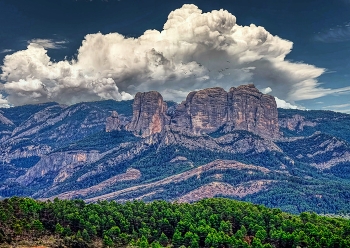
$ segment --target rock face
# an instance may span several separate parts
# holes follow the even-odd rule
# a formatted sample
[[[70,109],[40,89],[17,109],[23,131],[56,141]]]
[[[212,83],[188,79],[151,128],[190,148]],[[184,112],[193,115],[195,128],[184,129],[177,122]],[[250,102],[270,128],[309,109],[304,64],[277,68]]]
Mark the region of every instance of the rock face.
[[[62,182],[71,175],[72,175],[76,168],[77,167],[85,163],[93,162],[101,158],[101,155],[96,151],[92,151],[88,153],[82,152],[64,152],[52,153],[49,155],[43,156],[39,162],[34,166],[29,169],[25,174],[17,178],[16,181],[22,185],[26,186],[30,184],[34,181],[45,177],[50,174],[55,176],[54,182]]]
[[[263,94],[251,84],[249,85],[243,85],[236,88],[232,87],[228,94],[228,103],[229,105],[228,122],[235,130],[244,130],[252,132],[265,137],[275,138],[279,136],[278,116],[277,105],[273,96]]]
[[[204,133],[208,133],[217,130],[221,126],[227,122],[228,106],[228,93],[222,88],[217,87],[215,88],[211,88],[189,93],[186,100],[178,105],[174,115],[171,121],[171,125],[178,128],[183,128],[196,134]]]
[[[263,94],[252,85],[244,85],[237,88],[231,88],[229,92],[219,87],[207,89],[189,93],[186,100],[177,106],[176,110],[171,120],[171,126],[197,134],[204,133],[209,133],[215,131],[220,127],[224,126],[225,131],[234,130],[245,130],[255,133],[264,137],[275,138],[279,136],[278,118],[277,107],[274,97]]]
[[[304,117],[300,115],[296,114],[297,115],[294,115],[290,118],[284,118],[279,120],[279,123],[280,127],[285,128],[286,128],[291,131],[303,131],[304,129],[304,127],[314,127],[318,124],[316,122],[306,121]]]
[[[167,106],[162,97],[161,94],[155,91],[150,91],[152,92],[138,93],[136,94],[133,105],[133,117],[131,123],[128,124],[126,128],[128,131],[132,131],[135,135],[143,137],[147,137],[156,133],[159,133],[163,130],[164,126],[168,121],[166,114]]]
[[[112,112],[111,116],[106,119],[106,132],[116,131],[120,131],[121,129],[121,124],[118,113],[116,111],[112,111]]]
[[[15,124],[14,123],[3,115],[2,114],[0,111],[0,124],[11,126]]]

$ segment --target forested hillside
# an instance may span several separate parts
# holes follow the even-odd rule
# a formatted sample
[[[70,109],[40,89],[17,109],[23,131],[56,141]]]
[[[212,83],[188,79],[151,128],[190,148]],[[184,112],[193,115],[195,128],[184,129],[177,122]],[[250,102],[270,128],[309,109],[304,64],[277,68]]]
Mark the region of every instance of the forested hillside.
[[[278,209],[271,209],[258,205],[220,198],[206,199],[192,204],[184,203],[157,201],[150,203],[139,201],[127,202],[123,204],[104,201],[87,205],[83,200],[58,200],[43,202],[27,198],[20,198],[14,197],[0,201],[0,244],[23,245],[46,245],[52,247],[177,247],[250,247],[258,248],[286,247],[311,247],[316,248],[333,247],[350,248],[350,219],[324,217],[313,213],[304,213],[297,215],[285,213]]]

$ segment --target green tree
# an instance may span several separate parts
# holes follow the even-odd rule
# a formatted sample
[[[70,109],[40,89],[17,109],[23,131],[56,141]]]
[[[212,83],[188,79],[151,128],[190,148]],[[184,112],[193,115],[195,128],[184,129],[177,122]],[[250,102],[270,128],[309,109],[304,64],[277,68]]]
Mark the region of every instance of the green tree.
[[[90,242],[90,236],[86,229],[84,229],[82,233],[82,237],[84,241],[89,242]]]
[[[267,232],[263,229],[261,229],[257,231],[255,235],[255,237],[262,241],[263,242],[265,241],[267,237]]]
[[[225,233],[229,235],[232,235],[232,226],[230,222],[228,221],[221,221],[220,224],[219,231],[223,231]]]
[[[162,232],[159,238],[159,242],[162,246],[166,246],[167,245],[169,241],[167,236]]]
[[[260,239],[256,237],[253,239],[252,246],[252,248],[263,248],[263,246]]]
[[[113,241],[109,236],[105,235],[104,234],[103,243],[105,247],[112,247],[114,245]]]
[[[43,225],[40,221],[41,220],[35,219],[32,223],[32,225],[33,229],[34,229],[41,232],[42,231],[44,230],[44,226]]]
[[[151,243],[151,247],[154,248],[162,248],[163,246],[157,241],[155,241]]]
[[[183,243],[183,239],[179,230],[177,229],[176,229],[174,234],[172,238],[172,243],[175,248],[180,247]]]
[[[64,230],[64,228],[59,224],[61,223],[57,223],[55,227],[55,233],[61,235],[63,234]]]
[[[138,241],[137,243],[136,243],[138,247],[143,248],[148,248],[149,246],[149,244],[147,238],[144,236],[142,236]]]

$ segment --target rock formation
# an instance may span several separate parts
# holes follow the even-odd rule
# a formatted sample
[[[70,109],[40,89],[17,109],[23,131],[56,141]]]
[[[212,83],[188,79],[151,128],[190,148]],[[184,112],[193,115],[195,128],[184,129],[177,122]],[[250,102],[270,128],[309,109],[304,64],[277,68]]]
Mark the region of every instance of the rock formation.
[[[264,137],[277,138],[279,134],[277,105],[273,96],[263,94],[252,84],[247,85],[243,85],[236,88],[232,87],[228,94],[228,124],[232,126],[236,130],[244,130],[252,132]]]
[[[279,120],[279,126],[282,128],[286,128],[291,131],[303,131],[304,129],[304,127],[314,127],[318,124],[316,122],[306,121],[304,117],[300,115],[296,114],[291,117],[287,118],[283,118]]]
[[[12,121],[7,118],[0,112],[0,124],[11,126],[15,125],[14,124]]]
[[[215,88],[211,88],[189,93],[186,100],[177,106],[175,113],[171,121],[171,125],[178,128],[182,128],[189,129],[188,131],[192,132],[196,134],[203,133],[208,133],[217,130],[221,126],[227,122],[228,105],[227,92],[221,88],[217,87]]]
[[[176,110],[171,120],[171,126],[197,134],[204,133],[210,133],[225,125],[225,131],[234,130],[244,130],[252,132],[265,137],[276,138],[279,134],[277,106],[274,97],[263,94],[252,85],[244,85],[237,88],[231,88],[229,92],[219,87],[207,89],[189,93],[186,100],[177,106]]]
[[[121,125],[118,113],[116,111],[112,111],[112,112],[111,116],[106,119],[106,132],[117,131],[121,130]]]
[[[160,133],[163,129],[168,120],[166,114],[167,106],[162,97],[161,94],[155,91],[150,91],[152,92],[138,93],[136,94],[133,105],[133,117],[131,122],[126,127],[128,131],[132,131],[135,135],[143,137],[147,137],[151,135],[156,133]]]

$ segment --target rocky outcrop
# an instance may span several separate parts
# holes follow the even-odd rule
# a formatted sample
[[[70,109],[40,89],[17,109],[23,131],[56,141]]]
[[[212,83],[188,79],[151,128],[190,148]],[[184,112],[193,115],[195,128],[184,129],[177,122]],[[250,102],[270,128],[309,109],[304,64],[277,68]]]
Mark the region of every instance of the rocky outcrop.
[[[232,87],[228,94],[228,103],[229,107],[228,120],[228,124],[232,126],[236,130],[244,130],[252,132],[264,137],[275,138],[279,136],[278,116],[277,105],[273,96],[263,94],[252,84],[248,85],[243,85],[236,88]]]
[[[134,133],[135,135],[143,137],[147,137],[154,134],[159,133],[163,130],[165,124],[167,123],[168,119],[166,115],[167,106],[162,97],[161,94],[155,91],[150,91],[152,92],[138,93],[136,94],[133,105],[133,117],[131,123],[127,125],[126,129]]]
[[[47,156],[43,156],[39,162],[28,170],[25,175],[22,175],[15,180],[22,185],[26,186],[30,184],[34,181],[49,175],[57,175],[53,182],[63,182],[67,178],[72,175],[75,170],[75,168],[84,164],[93,162],[101,158],[101,154],[96,151],[92,151],[88,153],[83,152],[63,152],[53,153]]]
[[[0,124],[11,126],[14,126],[14,123],[10,120],[7,118],[0,112]]]
[[[218,137],[211,137],[207,135],[196,135],[188,133],[184,133],[178,130],[173,130],[167,127],[161,140],[158,141],[161,148],[173,145],[178,145],[186,148],[191,151],[202,150],[217,152],[236,154],[260,154],[266,152],[283,152],[271,139],[264,139],[257,136],[251,133],[242,131],[242,132],[229,133],[223,134]]]
[[[259,175],[266,175],[272,172],[268,169],[263,167],[251,165],[246,164],[231,160],[216,160],[209,163],[186,171],[175,175],[170,176],[160,180],[154,182],[142,184],[135,186],[133,186],[109,193],[91,198],[85,200],[88,202],[95,202],[99,200],[109,200],[116,199],[120,202],[124,197],[124,200],[134,200],[138,194],[138,192],[144,191],[149,192],[155,191],[160,189],[161,190],[168,185],[172,184],[175,185],[188,180],[196,180],[200,181],[202,177],[204,178],[211,173],[219,172],[223,173],[231,171],[238,171],[242,174],[246,172],[255,173],[259,173]],[[56,196],[50,197],[55,198]],[[261,184],[265,185],[266,183]]]
[[[281,128],[286,128],[291,131],[303,131],[304,129],[304,127],[314,127],[318,124],[316,122],[306,121],[304,117],[300,115],[296,114],[289,118],[283,118],[279,120],[279,124]]]
[[[171,121],[171,125],[181,129],[185,129],[196,134],[205,133],[209,133],[214,131],[227,122],[228,106],[228,93],[223,89],[219,87],[211,88],[189,93],[186,100],[177,106],[176,110],[173,117]]]
[[[119,174],[108,179],[98,184],[84,189],[68,191],[63,193],[56,196],[54,197],[57,197],[61,199],[71,199],[79,197],[80,198],[87,196],[87,195],[101,191],[107,188],[124,181],[129,181],[138,179],[141,177],[141,173],[139,170],[135,169],[129,168],[125,173]],[[55,198],[49,198],[52,200]]]
[[[231,88],[229,92],[219,87],[207,89],[189,93],[186,100],[177,106],[176,110],[171,119],[171,126],[176,129],[185,130],[192,133],[197,134],[214,132],[219,128],[224,126],[224,131],[241,130],[249,131],[255,133],[264,137],[275,138],[279,136],[278,118],[277,106],[274,97],[263,94],[252,85],[244,85],[237,88]]]
[[[256,181],[251,181],[238,185],[233,186],[227,183],[219,182],[213,182],[202,186],[178,198],[176,202],[195,202],[207,198],[212,198],[217,196],[234,197],[242,198],[248,195],[254,194],[266,189],[274,181],[270,180],[258,180]]]
[[[118,113],[116,111],[112,111],[111,116],[106,119],[106,132],[119,131],[121,130],[121,124]]]

